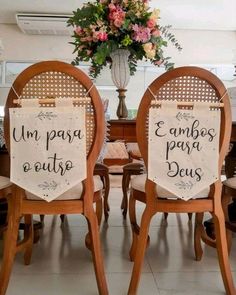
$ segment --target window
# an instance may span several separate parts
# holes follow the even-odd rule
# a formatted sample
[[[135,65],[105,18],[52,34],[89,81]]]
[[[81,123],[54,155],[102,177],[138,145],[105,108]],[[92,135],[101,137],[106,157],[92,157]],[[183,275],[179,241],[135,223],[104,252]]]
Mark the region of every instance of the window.
[[[12,62],[10,61],[5,63],[5,83],[8,84],[12,84],[17,76],[25,69],[34,63],[28,62]]]

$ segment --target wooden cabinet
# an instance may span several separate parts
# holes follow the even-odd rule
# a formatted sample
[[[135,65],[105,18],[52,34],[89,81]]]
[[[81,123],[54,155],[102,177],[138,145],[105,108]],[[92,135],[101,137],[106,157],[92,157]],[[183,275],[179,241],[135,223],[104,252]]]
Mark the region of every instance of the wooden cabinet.
[[[123,140],[127,142],[137,142],[136,133],[136,121],[134,120],[111,120],[107,122],[110,124],[110,133],[109,140],[112,141],[119,140]],[[232,121],[232,125],[231,142],[236,142],[236,121]]]
[[[119,140],[123,140],[126,142],[135,142],[137,141],[136,136],[136,121],[134,120],[111,120],[107,122],[110,124],[110,133],[109,140],[112,141]]]

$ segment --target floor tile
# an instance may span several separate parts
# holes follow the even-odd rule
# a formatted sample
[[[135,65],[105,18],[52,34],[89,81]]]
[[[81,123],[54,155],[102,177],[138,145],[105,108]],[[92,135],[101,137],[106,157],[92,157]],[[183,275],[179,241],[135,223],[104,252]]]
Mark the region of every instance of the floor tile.
[[[112,273],[107,275],[109,287],[110,295],[127,295],[131,274],[123,274],[125,273],[120,274],[116,273]],[[160,293],[157,287],[155,279],[153,274],[151,273],[143,273],[141,277],[138,291],[138,295],[160,295]]]
[[[88,230],[86,220],[83,216],[71,215],[65,218],[65,222],[62,224],[59,216],[45,216],[44,228],[41,233],[40,241],[34,246],[31,265],[24,267],[22,254],[17,254],[8,290],[7,295],[93,295],[98,294],[91,253],[84,245],[84,240]],[[146,251],[139,288],[138,295],[198,295],[225,294],[218,264],[216,250],[207,246],[203,245],[204,253],[201,261],[195,262],[193,242],[194,219],[189,222],[187,214],[169,214],[167,220],[163,219],[163,214],[156,214],[152,220],[150,228],[150,244]],[[122,196],[122,191],[120,187],[111,188],[109,199],[111,209],[108,223],[102,222],[100,234],[106,274],[110,295],[127,295],[133,264],[129,259],[129,251],[132,240],[132,235],[128,216],[124,221],[120,207]],[[236,240],[234,237],[230,258],[232,269],[236,274]],[[139,222],[144,208],[144,204],[138,204],[137,211],[137,217]],[[0,241],[0,265],[2,254],[2,241]],[[33,218],[39,219],[39,215]],[[206,220],[210,215],[206,215]]]
[[[224,288],[220,272],[191,272],[187,271],[185,272],[169,272],[167,273],[163,272],[154,274],[157,282],[158,288],[160,292],[160,295],[217,295],[221,295],[225,294]]]
[[[33,274],[24,275],[14,274],[11,279],[8,290],[6,295],[43,295],[41,294],[50,295],[73,295],[77,294],[90,295],[97,295],[98,293],[94,274],[76,275],[72,274],[68,275],[63,274],[63,275],[50,274],[46,275],[43,274],[39,275],[31,275]]]

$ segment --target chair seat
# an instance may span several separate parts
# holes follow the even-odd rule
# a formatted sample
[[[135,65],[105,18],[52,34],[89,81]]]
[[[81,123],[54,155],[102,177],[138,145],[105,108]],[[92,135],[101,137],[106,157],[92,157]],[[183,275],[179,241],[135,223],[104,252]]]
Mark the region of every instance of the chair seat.
[[[233,177],[229,178],[224,181],[223,180],[223,185],[224,185],[230,188],[235,189],[236,189],[236,177]]]
[[[124,142],[108,142],[106,146],[106,152],[104,156],[104,158],[117,159],[125,159],[129,158],[129,155],[127,151],[126,146]]]
[[[6,177],[2,176],[0,176],[0,189],[3,189],[10,186],[11,184],[10,179]]]
[[[83,186],[81,181],[80,183],[79,183],[64,193],[54,200],[71,200],[80,199],[81,196],[83,191]],[[103,184],[100,178],[100,176],[96,175],[94,177],[94,192],[96,192],[103,189]],[[35,195],[27,191],[26,192],[26,198],[30,200],[42,200],[42,199]]]
[[[147,178],[147,174],[141,174],[131,179],[131,187],[136,190],[143,192],[145,192],[145,183]],[[158,195],[159,198],[178,199],[176,198],[178,197],[164,188],[160,186],[156,185],[156,191]],[[207,187],[207,188],[203,190],[193,197],[192,199],[196,199],[207,198],[210,190],[210,187]]]
[[[106,150],[103,161],[109,168],[109,173],[118,174],[122,174],[123,172],[123,166],[129,162],[130,162],[129,155],[125,144],[126,143],[117,141],[115,142],[108,142],[106,146]]]
[[[109,173],[114,174],[122,174],[123,172],[123,166],[117,165],[111,165],[113,166],[109,166]]]

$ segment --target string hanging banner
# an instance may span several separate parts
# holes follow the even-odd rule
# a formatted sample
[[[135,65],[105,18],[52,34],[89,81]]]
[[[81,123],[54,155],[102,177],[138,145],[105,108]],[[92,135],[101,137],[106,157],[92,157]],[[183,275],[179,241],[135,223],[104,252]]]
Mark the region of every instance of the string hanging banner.
[[[148,178],[178,197],[184,200],[192,198],[204,189],[208,187],[218,179],[219,138],[220,130],[220,109],[211,110],[208,105],[201,103],[194,103],[193,109],[178,109],[176,102],[163,102],[160,108],[150,108],[149,117],[148,172]]]
[[[65,192],[86,178],[86,142],[85,119],[85,107],[71,107],[32,107],[14,108],[10,109],[10,131],[11,165],[11,181],[28,191],[47,201],[52,201]]]

